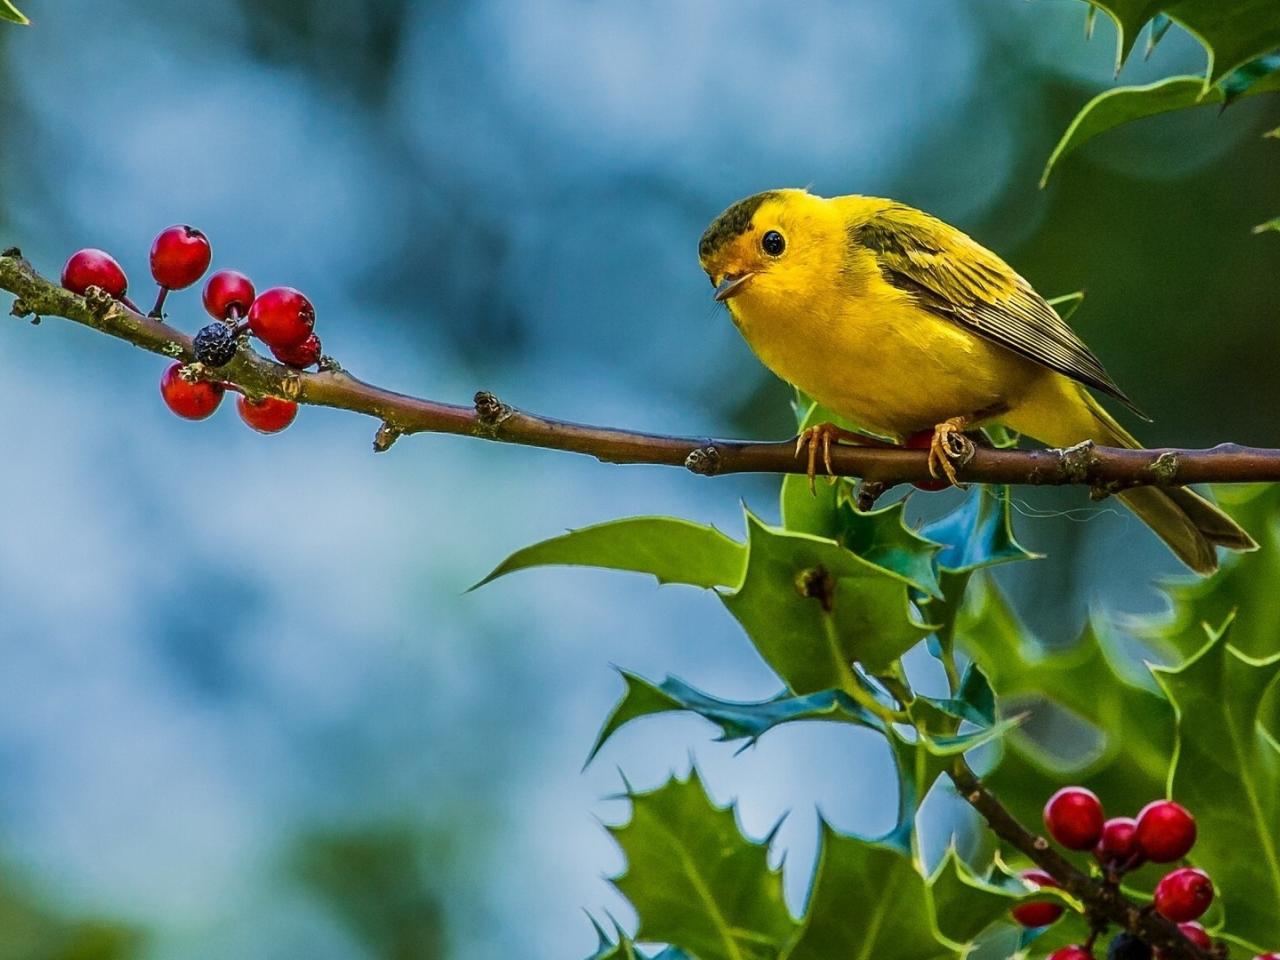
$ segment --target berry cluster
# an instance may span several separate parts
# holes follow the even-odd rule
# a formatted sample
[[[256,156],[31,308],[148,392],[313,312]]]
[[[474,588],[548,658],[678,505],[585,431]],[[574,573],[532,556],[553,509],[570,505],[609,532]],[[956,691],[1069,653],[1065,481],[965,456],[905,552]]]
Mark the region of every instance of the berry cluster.
[[[1107,819],[1098,796],[1083,787],[1073,786],[1058,790],[1044,807],[1044,823],[1050,835],[1065,849],[1091,852],[1109,884],[1118,884],[1121,877],[1146,863],[1170,864],[1185,858],[1196,841],[1196,821],[1183,806],[1168,800],[1153,801],[1141,810],[1136,818],[1118,817]],[[1198,920],[1207,911],[1215,895],[1211,878],[1201,869],[1183,866],[1171,870],[1159,881],[1154,892],[1154,910],[1176,924],[1187,939],[1204,950],[1212,949],[1214,943]],[[1018,904],[1012,911],[1014,920],[1026,927],[1044,927],[1056,921],[1065,909],[1061,900],[1033,901]],[[1108,960],[1152,960],[1152,947],[1126,931],[1113,938],[1107,952]],[[1051,955],[1050,960],[1092,960],[1091,944],[1064,947]],[[1021,877],[1033,889],[1060,886],[1052,876],[1040,870],[1027,870]],[[1255,960],[1272,960],[1273,955],[1265,955]]]
[[[203,306],[215,320],[198,331],[192,341],[196,360],[206,368],[216,369],[231,363],[247,334],[258,336],[279,362],[303,370],[321,362],[322,344],[314,332],[315,310],[304,294],[290,287],[276,287],[257,294],[250,278],[234,270],[219,270],[209,277],[203,289]],[[151,273],[160,290],[150,315],[160,318],[169,292],[193,286],[207,272],[213,258],[210,244],[204,233],[190,226],[176,225],[163,230],[154,240],[150,253]],[[218,407],[226,390],[240,391],[232,384],[193,378],[180,361],[166,368],[159,383],[162,396],[170,411],[187,420],[207,419]],[[103,250],[83,249],[70,256],[62,271],[62,286],[82,296],[92,285],[140,313],[129,297],[127,276],[117,261]],[[241,393],[236,406],[242,421],[261,433],[277,433],[291,424],[297,413],[297,403],[270,396],[254,400]]]

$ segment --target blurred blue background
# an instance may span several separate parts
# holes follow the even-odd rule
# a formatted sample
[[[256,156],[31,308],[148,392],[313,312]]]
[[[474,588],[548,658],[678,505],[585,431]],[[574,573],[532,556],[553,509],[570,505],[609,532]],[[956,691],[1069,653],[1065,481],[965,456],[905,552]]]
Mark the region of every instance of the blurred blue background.
[[[230,3],[28,0],[33,28],[0,28],[0,246],[17,245],[51,277],[74,248],[100,245],[123,261],[138,300],[149,299],[146,251],[159,228],[189,221],[212,237],[215,264],[308,292],[326,348],[361,378],[464,404],[482,386],[531,411],[640,429],[773,438],[793,432],[787,389],[761,369],[711,298],[694,251],[702,227],[734,198],[775,185],[889,195],[939,214],[1003,253],[1047,295],[1087,290],[1073,322],[1156,424],[1140,427],[1150,443],[1276,445],[1277,240],[1248,230],[1280,209],[1276,147],[1258,136],[1280,121],[1270,97],[1159,118],[1107,135],[1070,160],[1046,192],[1035,188],[1044,159],[1076,108],[1113,82],[1114,32],[1103,18],[1087,43],[1077,0],[755,3],[276,0]],[[741,503],[776,518],[776,480],[764,476],[703,480],[673,469],[607,466],[569,455],[424,435],[371,455],[372,422],[314,408],[275,438],[250,433],[228,408],[204,424],[175,420],[156,393],[164,361],[68,323],[0,323],[0,503],[0,957],[411,958],[582,957],[596,942],[582,909],[633,919],[605,880],[622,862],[599,822],[624,817],[618,768],[642,788],[697,759],[718,799],[740,798],[744,827],[760,836],[784,813],[788,896],[799,907],[811,864],[817,807],[841,828],[879,833],[894,815],[883,744],[855,729],[783,728],[737,759],[695,719],[655,720],[625,731],[585,773],[580,768],[596,729],[622,688],[610,662],[659,678],[668,671],[724,697],[766,697],[778,686],[712,595],[620,575],[553,569],[462,593],[513,548],[569,528],[628,514],[676,513],[741,534]],[[1032,626],[1051,642],[1071,639],[1092,604],[1125,611],[1158,609],[1154,581],[1177,566],[1131,517],[1074,491],[1018,491],[1020,537],[1050,559],[1002,575]],[[1150,60],[1126,66],[1124,83],[1204,69],[1203,50],[1175,30]],[[171,319],[191,332],[203,322],[196,292],[170,298]],[[916,515],[953,502],[943,493],[912,502]]]

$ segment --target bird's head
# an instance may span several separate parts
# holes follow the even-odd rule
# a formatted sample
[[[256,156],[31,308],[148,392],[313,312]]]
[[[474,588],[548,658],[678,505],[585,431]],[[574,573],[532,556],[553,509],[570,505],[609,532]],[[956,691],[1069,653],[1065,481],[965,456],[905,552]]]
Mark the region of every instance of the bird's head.
[[[736,319],[744,306],[769,308],[785,299],[791,303],[816,290],[827,289],[839,278],[849,245],[845,227],[835,207],[825,199],[797,189],[783,189],[756,194],[732,205],[713,221],[702,236],[699,247],[700,264],[716,289],[715,300],[726,303]]]

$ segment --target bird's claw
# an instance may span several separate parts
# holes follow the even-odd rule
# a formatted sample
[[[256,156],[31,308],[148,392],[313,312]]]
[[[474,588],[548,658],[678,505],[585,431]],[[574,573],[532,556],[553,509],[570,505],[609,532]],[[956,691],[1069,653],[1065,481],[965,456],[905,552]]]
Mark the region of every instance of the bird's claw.
[[[828,483],[834,485],[838,478],[834,469],[831,454],[832,442],[844,439],[858,439],[858,434],[841,428],[830,422],[826,422],[802,429],[797,438],[795,455],[798,457],[807,447],[808,451],[807,475],[811,494],[816,494],[817,457],[820,446]]]
[[[976,450],[974,443],[963,432],[966,425],[962,418],[954,418],[936,425],[930,446],[928,461],[930,473],[935,479],[947,479],[953,486],[962,487],[955,470],[955,465],[964,466],[972,459]]]

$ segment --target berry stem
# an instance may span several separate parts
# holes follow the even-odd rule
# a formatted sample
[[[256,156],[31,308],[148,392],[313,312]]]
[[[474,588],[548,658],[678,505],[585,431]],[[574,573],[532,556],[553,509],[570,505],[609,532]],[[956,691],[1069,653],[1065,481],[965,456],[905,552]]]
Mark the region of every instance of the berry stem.
[[[957,757],[948,773],[960,796],[978,812],[997,836],[1019,850],[1058,881],[1062,888],[1082,902],[1092,925],[1113,923],[1159,950],[1164,960],[1216,960],[1215,954],[1202,950],[1185,937],[1175,924],[1151,910],[1144,910],[1124,896],[1118,888],[1101,879],[1095,879],[1077,868],[1043,838],[1034,834],[1019,821],[980,780],[962,757]]]
[[[163,318],[163,309],[169,290],[167,286],[159,286],[156,300],[148,316],[157,319]]]
[[[122,304],[135,312],[141,314],[142,312],[140,308],[126,295],[122,295],[117,298]]]

